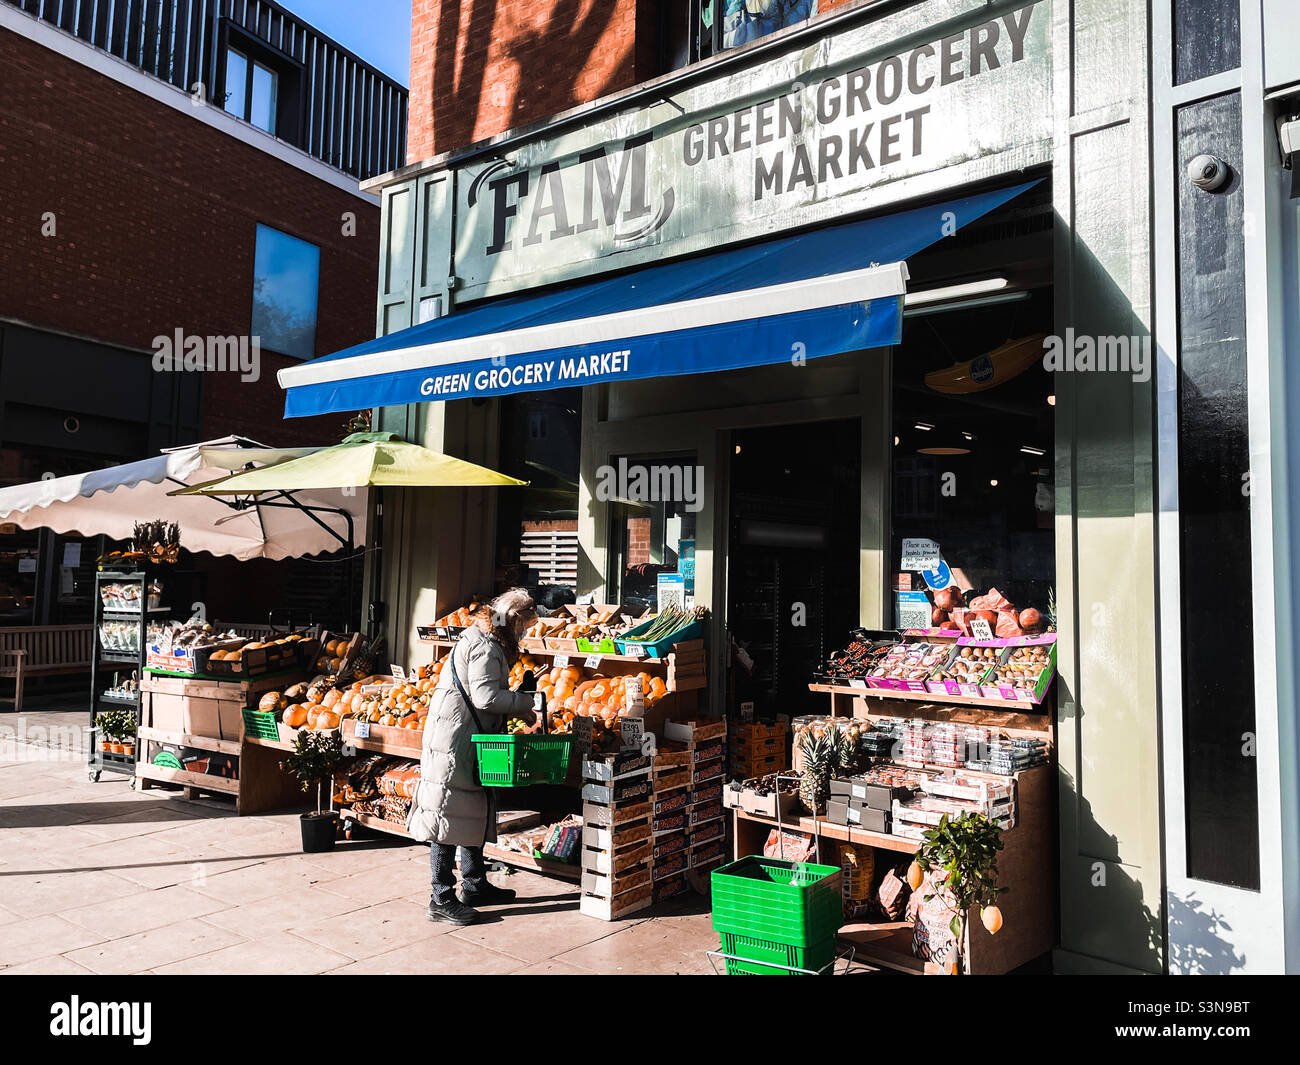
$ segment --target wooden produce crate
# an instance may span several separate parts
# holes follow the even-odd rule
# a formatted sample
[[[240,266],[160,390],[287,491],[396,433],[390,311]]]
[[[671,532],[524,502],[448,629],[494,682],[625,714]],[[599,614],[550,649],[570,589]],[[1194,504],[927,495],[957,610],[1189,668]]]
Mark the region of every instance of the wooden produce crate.
[[[421,757],[423,733],[422,729],[409,729],[370,723],[369,734],[366,738],[357,738],[356,732],[358,721],[354,718],[344,718],[341,723],[341,739],[346,744],[350,744],[358,748],[384,754],[399,755],[417,759]]]
[[[633,846],[650,839],[650,822],[648,816],[643,816],[640,820],[630,821],[611,826],[596,825],[588,823],[584,824],[583,839],[583,846],[605,851],[613,848]]]
[[[692,640],[675,644],[672,652],[668,657],[667,688],[672,691],[685,691],[707,687],[707,673],[703,640]]]
[[[157,730],[216,739],[239,740],[243,733],[242,711],[246,707],[255,708],[262,695],[294,682],[296,677],[261,678],[229,682],[211,679],[164,676],[146,672],[141,688],[141,724]]]
[[[582,869],[600,875],[617,877],[633,871],[650,859],[653,848],[652,841],[648,837],[638,842],[627,844],[618,844],[606,849],[584,847],[582,858]]]

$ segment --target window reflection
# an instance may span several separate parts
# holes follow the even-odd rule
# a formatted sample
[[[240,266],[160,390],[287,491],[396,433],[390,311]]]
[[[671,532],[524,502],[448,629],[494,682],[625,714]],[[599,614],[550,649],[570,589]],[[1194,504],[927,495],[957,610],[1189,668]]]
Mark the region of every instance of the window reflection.
[[[262,347],[284,354],[306,359],[314,357],[320,254],[317,246],[259,223],[256,238],[252,324],[252,333],[259,338]]]

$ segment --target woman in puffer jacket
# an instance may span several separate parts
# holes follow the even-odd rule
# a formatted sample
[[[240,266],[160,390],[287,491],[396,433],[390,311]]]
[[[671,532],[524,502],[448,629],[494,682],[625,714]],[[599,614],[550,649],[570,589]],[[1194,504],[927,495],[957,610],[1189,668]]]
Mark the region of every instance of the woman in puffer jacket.
[[[476,753],[471,738],[475,732],[502,732],[507,717],[521,715],[531,720],[531,712],[540,708],[540,694],[509,691],[509,670],[518,657],[518,640],[537,617],[533,602],[524,589],[513,589],[481,608],[455,645],[432,696],[422,740],[421,778],[406,824],[413,838],[429,842],[433,893],[426,916],[431,920],[468,926],[480,916],[471,906],[513,900],[515,893],[487,882],[482,845],[496,836],[494,804],[478,781]],[[458,852],[462,868],[459,899],[455,890],[454,871]]]

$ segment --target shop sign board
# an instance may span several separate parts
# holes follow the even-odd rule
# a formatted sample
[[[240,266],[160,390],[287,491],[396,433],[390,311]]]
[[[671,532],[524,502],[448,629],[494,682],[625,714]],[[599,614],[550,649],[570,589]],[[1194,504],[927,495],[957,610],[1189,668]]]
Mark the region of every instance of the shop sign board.
[[[458,169],[455,252],[456,300],[461,302],[662,259],[826,221],[1048,161],[1052,145],[1051,0],[992,10],[982,3],[920,3],[837,33],[758,65],[705,82],[665,90],[665,98],[522,144]]]

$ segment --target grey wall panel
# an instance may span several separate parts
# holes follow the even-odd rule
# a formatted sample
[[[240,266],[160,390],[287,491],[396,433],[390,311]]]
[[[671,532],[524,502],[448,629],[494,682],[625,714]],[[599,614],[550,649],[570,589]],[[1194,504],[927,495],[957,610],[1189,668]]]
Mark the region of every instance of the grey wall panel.
[[[1129,373],[1089,371],[1057,374],[1057,496],[1058,618],[1061,632],[1059,698],[1061,935],[1057,966],[1067,969],[1125,968],[1156,973],[1162,967],[1162,883],[1154,623],[1156,613],[1152,500],[1152,381],[1138,382]],[[1145,7],[1112,0],[1075,0],[1056,9],[1057,144],[1053,192],[1056,205],[1056,329],[1094,337],[1146,337],[1150,330],[1150,182]]]

